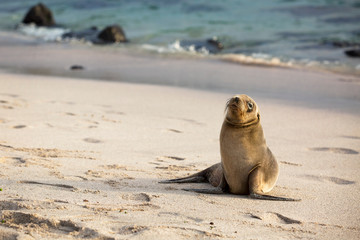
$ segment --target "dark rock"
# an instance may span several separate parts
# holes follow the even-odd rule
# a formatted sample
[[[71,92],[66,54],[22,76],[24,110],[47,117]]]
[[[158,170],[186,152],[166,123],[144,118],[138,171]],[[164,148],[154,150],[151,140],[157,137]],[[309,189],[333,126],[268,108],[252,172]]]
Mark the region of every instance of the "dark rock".
[[[80,65],[73,65],[69,68],[72,70],[84,70],[84,67]]]
[[[95,26],[92,27],[84,30],[78,31],[72,31],[68,33],[62,34],[62,38],[66,39],[67,38],[73,38],[81,40],[83,40],[91,42],[95,44],[101,44],[112,43],[121,42],[125,42],[129,41],[127,40],[123,31],[121,27],[117,25],[112,25],[114,26],[109,26],[104,29],[101,31]]]
[[[352,57],[360,57],[360,49],[349,49],[351,50],[346,50],[345,53],[347,56]]]
[[[121,27],[118,25],[113,25],[107,27],[98,34],[98,38],[104,42],[107,43],[112,43],[125,42],[129,41],[126,38],[125,34]]]
[[[207,43],[213,46],[219,50],[222,50],[224,48],[223,44],[216,39],[212,38],[214,39],[209,39],[208,38]]]
[[[53,17],[53,15],[50,9],[45,6],[44,4],[40,3],[31,8],[28,12],[24,18],[22,22],[26,24],[33,23],[38,26],[51,26],[55,25],[55,21]]]

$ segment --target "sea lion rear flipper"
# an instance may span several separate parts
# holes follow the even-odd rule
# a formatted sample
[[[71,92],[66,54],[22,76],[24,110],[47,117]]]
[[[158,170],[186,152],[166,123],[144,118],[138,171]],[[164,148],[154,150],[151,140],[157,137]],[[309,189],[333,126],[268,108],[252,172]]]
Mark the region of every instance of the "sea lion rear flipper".
[[[213,173],[220,170],[221,175],[222,173],[221,164],[219,163],[217,163],[199,172],[194,174],[187,177],[174,179],[159,181],[159,183],[166,183],[164,184],[171,183],[196,183],[209,182],[212,184],[213,181],[216,181],[216,179],[213,179],[214,174]]]
[[[262,195],[254,193],[251,193],[250,196],[250,198],[258,199],[263,200],[281,201],[301,201],[301,199],[295,199],[291,198],[279,197],[268,195]]]
[[[223,174],[222,174],[219,185],[217,187],[208,189],[183,189],[181,190],[206,194],[222,194],[227,191],[228,187],[228,185],[225,178]]]
[[[257,166],[250,172],[249,177],[249,186],[250,198],[263,200],[282,201],[301,201],[301,199],[297,199],[281,197],[272,196],[270,195],[266,195],[262,194],[262,189],[260,187],[264,185],[263,178],[264,180],[263,173],[264,174],[261,170],[259,166]]]
[[[204,176],[196,176],[196,174],[188,177],[173,179],[161,181],[158,182],[161,183],[165,183],[163,184],[170,183],[198,183],[205,182],[206,180]]]

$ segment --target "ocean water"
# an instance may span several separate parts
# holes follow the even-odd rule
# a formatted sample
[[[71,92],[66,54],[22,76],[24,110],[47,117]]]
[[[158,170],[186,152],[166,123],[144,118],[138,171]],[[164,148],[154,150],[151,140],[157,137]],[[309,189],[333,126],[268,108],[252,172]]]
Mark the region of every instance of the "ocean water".
[[[42,40],[48,41],[61,40],[59,36],[68,31],[79,31],[95,26],[102,28],[108,25],[117,24],[122,26],[130,43],[124,46],[128,48],[155,54],[172,54],[197,55],[213,57],[228,61],[250,64],[272,65],[286,67],[304,67],[324,69],[337,72],[353,74],[360,74],[360,59],[347,57],[343,52],[347,49],[360,47],[360,0],[226,0],[220,1],[198,0],[65,0],[42,0],[52,11],[59,27],[50,29],[31,26],[14,28],[22,20],[29,8],[36,4],[39,0],[0,0],[0,30],[9,31],[16,31],[20,34],[32,35]],[[196,49],[190,42],[200,42],[215,37],[224,45],[224,49],[218,53],[212,55],[205,49]],[[334,43],[346,43],[349,47],[337,47]],[[108,47],[119,47],[119,45],[111,45]]]

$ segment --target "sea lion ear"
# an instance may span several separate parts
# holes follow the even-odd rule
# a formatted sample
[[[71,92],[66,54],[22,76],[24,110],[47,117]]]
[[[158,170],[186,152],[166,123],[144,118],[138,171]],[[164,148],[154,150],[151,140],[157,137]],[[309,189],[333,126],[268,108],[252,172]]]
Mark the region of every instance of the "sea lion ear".
[[[260,119],[260,113],[257,113],[257,117],[259,121]]]

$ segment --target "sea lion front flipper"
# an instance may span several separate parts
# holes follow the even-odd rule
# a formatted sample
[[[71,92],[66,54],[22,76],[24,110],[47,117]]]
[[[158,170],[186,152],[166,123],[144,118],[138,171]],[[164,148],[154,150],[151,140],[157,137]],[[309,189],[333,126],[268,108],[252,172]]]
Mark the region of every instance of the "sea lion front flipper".
[[[262,191],[261,186],[262,186],[267,183],[262,182],[264,178],[264,174],[261,170],[259,165],[257,167],[253,169],[249,175],[249,186],[250,198],[263,200],[282,201],[301,201],[301,199],[295,199],[291,198],[279,197],[268,195],[266,195],[262,194]]]

